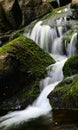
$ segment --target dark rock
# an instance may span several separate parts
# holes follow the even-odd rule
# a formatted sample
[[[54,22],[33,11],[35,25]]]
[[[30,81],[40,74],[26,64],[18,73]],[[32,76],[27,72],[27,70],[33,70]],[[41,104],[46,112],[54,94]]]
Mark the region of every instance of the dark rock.
[[[59,0],[60,2],[60,6],[63,6],[67,4],[71,3],[72,0]]]
[[[11,26],[8,20],[7,21],[6,13],[1,3],[0,4],[0,35],[1,35],[5,32],[11,29]]]
[[[49,2],[53,7],[53,8],[57,8],[59,6],[56,0],[53,0]]]
[[[3,0],[1,1],[0,2],[0,20],[1,30],[0,28],[1,32],[0,31],[1,35],[2,33],[6,32],[11,29],[14,30],[15,30],[23,26],[27,25],[32,21],[38,18],[39,18],[52,10],[51,5],[47,2],[42,2],[42,0],[37,0],[39,1],[33,0],[10,0],[6,2],[7,1]]]

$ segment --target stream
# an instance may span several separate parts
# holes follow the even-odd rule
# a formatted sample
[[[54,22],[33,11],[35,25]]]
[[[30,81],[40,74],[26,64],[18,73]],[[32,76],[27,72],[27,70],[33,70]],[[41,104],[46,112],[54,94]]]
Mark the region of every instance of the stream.
[[[8,113],[3,116],[1,114],[0,123],[0,130],[78,130],[78,121],[77,114],[78,116],[78,111],[74,110],[52,110],[52,107],[50,106],[49,101],[47,97],[52,90],[54,89],[57,84],[63,80],[63,74],[62,69],[66,61],[71,55],[75,55],[76,51],[76,47],[75,46],[77,38],[77,34],[75,32],[73,35],[69,44],[63,47],[62,39],[67,29],[63,25],[63,27],[52,28],[48,25],[42,25],[42,21],[39,21],[34,27],[31,33],[32,34],[26,34],[26,36],[27,36],[35,41],[39,46],[50,54],[56,61],[56,63],[51,65],[50,66],[46,68],[47,72],[47,76],[46,78],[41,80],[40,85],[41,92],[39,96],[33,103],[34,104],[29,105],[26,109],[19,111],[10,112]],[[59,22],[61,22],[62,19],[59,19],[57,22],[57,26]],[[64,51],[65,49],[65,53]]]

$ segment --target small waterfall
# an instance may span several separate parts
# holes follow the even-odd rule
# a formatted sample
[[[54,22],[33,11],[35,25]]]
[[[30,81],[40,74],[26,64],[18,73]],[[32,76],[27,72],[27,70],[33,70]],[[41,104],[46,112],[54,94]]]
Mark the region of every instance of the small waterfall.
[[[69,56],[75,55],[76,54],[76,50],[77,38],[77,33],[74,33],[71,39],[69,46]]]
[[[31,33],[31,35],[29,35],[29,39],[30,38],[36,42],[37,43],[39,43],[40,38],[40,34],[42,21],[39,21],[34,27]]]
[[[52,28],[48,25],[42,25],[42,21],[40,21],[36,24],[32,30],[30,36],[28,32],[26,36],[35,41],[41,48],[50,53],[62,55],[63,54],[63,50],[62,47],[63,49],[62,44],[62,37],[64,33],[67,29],[66,30],[66,26],[61,26],[61,21],[62,23],[64,19],[63,18],[59,18],[61,19],[56,20],[56,23],[57,27],[53,28]]]
[[[56,29],[52,28],[48,25],[41,25],[42,23],[42,21],[39,21],[34,27],[32,31],[30,36],[26,35],[33,40],[38,44],[40,45],[40,47],[46,51],[51,53],[52,48],[52,44],[57,37],[57,33]]]

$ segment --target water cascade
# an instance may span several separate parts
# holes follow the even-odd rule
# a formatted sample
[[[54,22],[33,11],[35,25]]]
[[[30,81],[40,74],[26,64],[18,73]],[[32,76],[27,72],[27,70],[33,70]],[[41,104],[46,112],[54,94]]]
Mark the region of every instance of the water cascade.
[[[71,38],[70,43],[63,43],[63,39],[65,34],[68,30],[67,26],[65,25],[66,26],[62,25],[64,26],[60,25],[64,22],[66,22],[66,16],[65,18],[61,18],[56,20],[55,23],[56,21],[56,27],[52,27],[48,25],[43,25],[43,23],[44,22],[40,21],[35,25],[30,34],[31,35],[25,35],[28,37],[31,39],[32,39],[43,49],[48,52],[56,59],[60,56],[61,56],[61,57],[66,55],[65,52],[67,53],[67,56],[71,56],[76,54],[76,49],[77,37],[77,33],[74,33]]]
[[[47,52],[51,52],[52,48],[52,44],[57,37],[57,30],[54,28],[52,28],[48,25],[43,25],[42,27],[41,23],[42,25],[42,21],[39,21],[35,26],[32,31],[31,34],[32,35],[26,35],[40,45],[40,47],[47,51]]]
[[[68,54],[70,56],[71,56],[76,54],[76,50],[77,38],[77,33],[74,33],[72,37],[69,45],[68,46],[68,51],[69,49]]]
[[[51,110],[52,109],[47,98],[48,95],[54,88],[59,82],[63,80],[63,77],[62,68],[67,58],[64,53],[63,50],[62,38],[64,33],[59,33],[60,31],[56,31],[58,30],[56,28],[52,28],[48,25],[42,25],[42,21],[39,21],[32,30],[31,35],[27,34],[27,36],[34,40],[38,44],[39,44],[41,48],[45,49],[47,51],[54,57],[57,62],[55,64],[51,65],[50,66],[46,68],[47,72],[47,77],[41,81],[40,85],[41,93],[34,103],[26,108],[25,110],[12,112],[0,118],[0,126],[1,130],[7,130],[7,128],[11,126],[18,125],[20,123],[22,123],[34,118],[36,118],[40,116],[48,114]],[[69,54],[71,55],[75,53],[75,50],[74,45],[76,44],[77,34],[74,34],[69,45],[70,45]],[[58,37],[58,32],[59,34],[59,36]],[[75,41],[74,43],[72,42]],[[62,27],[61,29],[63,29]]]

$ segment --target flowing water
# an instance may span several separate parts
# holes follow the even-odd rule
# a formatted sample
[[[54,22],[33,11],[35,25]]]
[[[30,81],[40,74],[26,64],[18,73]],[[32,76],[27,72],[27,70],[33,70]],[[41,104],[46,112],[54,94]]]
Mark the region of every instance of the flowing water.
[[[67,117],[68,116],[63,115],[69,111],[63,110],[59,116],[59,113],[57,109],[56,113],[54,110],[53,115],[51,111],[52,109],[49,103],[49,101],[47,97],[48,95],[54,88],[59,82],[63,80],[63,75],[62,68],[64,64],[67,59],[67,57],[64,52],[64,48],[62,43],[63,41],[62,39],[65,32],[64,30],[63,32],[64,27],[61,26],[56,28],[52,28],[48,25],[42,25],[42,21],[39,21],[32,30],[31,35],[27,34],[27,36],[34,40],[37,44],[51,55],[53,56],[56,61],[56,63],[51,65],[50,66],[46,68],[47,72],[47,76],[46,78],[41,80],[40,85],[41,93],[38,98],[34,101],[32,105],[30,105],[25,109],[21,111],[19,111],[11,112],[5,115],[0,118],[0,130],[8,130],[6,129],[13,130],[41,130],[39,129],[46,130],[59,130],[64,126],[64,127],[62,130],[66,129],[65,128],[64,123],[65,123]],[[77,34],[74,34],[72,37],[71,41],[67,47],[65,47],[66,51],[68,54],[68,56],[73,55],[76,53],[76,44]],[[70,118],[68,121],[67,127],[68,127],[71,121]],[[71,124],[70,126],[67,130],[71,130],[70,129],[72,130]],[[76,129],[76,125],[73,120],[73,122],[74,125],[73,128],[75,127]],[[59,22],[59,21],[57,21],[57,25]],[[73,111],[72,111],[73,114],[75,112]],[[65,120],[63,119],[64,117],[65,116]],[[73,45],[73,41],[75,41],[74,43]],[[61,19],[59,20],[62,21]],[[63,126],[59,126],[62,125],[63,125]],[[69,112],[71,113],[71,111]],[[71,49],[68,49],[69,48]],[[73,119],[73,116],[72,118]],[[78,127],[77,128],[78,130]]]

